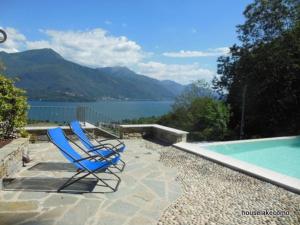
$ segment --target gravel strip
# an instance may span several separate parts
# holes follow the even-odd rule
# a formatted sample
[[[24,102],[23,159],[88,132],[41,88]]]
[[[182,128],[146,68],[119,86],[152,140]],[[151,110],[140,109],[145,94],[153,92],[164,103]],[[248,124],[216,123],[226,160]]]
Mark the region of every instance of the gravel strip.
[[[277,224],[300,225],[300,195],[295,194],[279,187],[238,172],[192,154],[177,149],[173,147],[163,147],[153,143],[147,142],[147,147],[158,151],[161,155],[160,159],[166,166],[177,168],[178,174],[177,180],[181,183],[183,191],[182,196],[165,210],[157,224],[172,224],[189,225],[193,224],[218,225],[250,225],[255,224],[262,225],[266,224],[271,225]],[[282,211],[288,212],[288,215],[281,216],[267,215],[242,215],[243,211],[247,213],[257,210]]]

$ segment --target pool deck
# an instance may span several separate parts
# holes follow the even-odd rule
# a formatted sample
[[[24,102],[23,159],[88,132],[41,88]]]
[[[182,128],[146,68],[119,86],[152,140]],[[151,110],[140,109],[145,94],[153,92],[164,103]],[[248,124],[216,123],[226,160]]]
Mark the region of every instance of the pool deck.
[[[56,193],[57,184],[58,180],[64,177],[70,177],[72,168],[68,166],[60,166],[67,162],[53,144],[47,143],[30,144],[30,155],[33,161],[25,167],[22,171],[17,174],[18,179],[22,178],[31,179],[22,185],[24,190],[10,191],[0,191],[0,225],[35,224],[65,225],[69,224],[88,225],[105,224],[113,225],[156,224],[160,216],[164,209],[180,196],[181,191],[180,184],[175,180],[176,176],[176,170],[171,168],[165,167],[159,160],[160,156],[158,152],[151,151],[140,141],[131,140],[126,142],[127,149],[122,156],[127,165],[122,173],[118,173],[122,180],[118,191],[114,193],[108,193],[111,191],[106,187],[96,186],[91,193],[76,194],[64,193]],[[110,174],[100,173],[99,177],[108,179],[112,178]],[[113,180],[107,180],[111,185],[115,185]],[[45,189],[50,191],[42,191]]]
[[[205,144],[193,143],[178,143],[173,145],[182,150],[204,157],[215,162],[217,162],[231,168],[242,172],[256,177],[262,179],[296,193],[300,194],[300,179],[292,177],[264,168],[239,160],[233,158],[219,153],[208,150],[204,147],[208,145],[224,144],[224,142],[220,142],[216,143],[209,143]],[[247,140],[245,141],[232,141],[226,142],[227,144],[232,143],[253,142],[256,140]],[[272,140],[288,138],[295,138],[293,137],[283,137],[279,138],[272,138],[260,139],[263,140]]]
[[[34,160],[15,176],[18,179],[26,177],[32,181],[23,184],[22,190],[10,191],[0,191],[0,225],[66,225],[70,224],[79,225],[149,225],[154,224],[163,225],[202,225],[237,225],[244,224],[271,225],[278,224],[283,225],[300,224],[300,195],[291,192],[271,184],[243,174],[205,159],[170,146],[161,145],[153,142],[141,139],[130,139],[125,141],[127,148],[122,157],[128,165],[121,174],[122,181],[117,192],[113,193],[100,193],[109,189],[96,186],[91,193],[74,194],[70,193],[56,193],[54,188],[57,184],[53,179],[60,180],[64,177],[69,177],[71,168],[61,163],[67,163],[57,149],[49,142],[30,144],[30,156]],[[242,211],[253,211],[256,210],[264,210],[285,211],[290,214],[283,216],[256,216],[242,215]],[[109,178],[109,174],[101,173],[100,177]],[[43,189],[52,189],[52,191],[43,191]],[[108,180],[113,184],[115,180]]]

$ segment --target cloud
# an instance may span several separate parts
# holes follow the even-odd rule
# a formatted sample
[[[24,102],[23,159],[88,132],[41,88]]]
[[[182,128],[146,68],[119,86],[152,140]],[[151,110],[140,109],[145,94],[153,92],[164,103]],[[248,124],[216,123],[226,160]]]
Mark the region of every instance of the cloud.
[[[184,58],[199,57],[203,57],[218,56],[225,55],[229,53],[229,48],[225,47],[221,47],[221,48],[210,49],[207,51],[188,51],[182,50],[178,52],[167,52],[163,53],[163,55],[169,57]]]
[[[187,84],[192,82],[193,81],[201,79],[205,79],[207,81],[211,81],[215,74],[216,73],[212,71],[201,67],[200,65],[196,63],[192,64],[166,64],[158,62],[151,61],[149,62],[143,63],[139,63],[138,65],[138,69],[137,69],[140,74],[144,74],[157,79],[162,80],[173,80],[183,84]]]
[[[8,39],[5,43],[0,45],[0,51],[5,51],[10,53],[15,52],[32,49],[51,48],[68,60],[84,65],[92,67],[117,66],[126,66],[131,68],[142,74],[161,80],[173,80],[183,84],[187,84],[195,80],[202,79],[210,81],[216,73],[211,70],[203,68],[198,63],[190,64],[166,64],[154,61],[146,61],[155,54],[151,52],[144,52],[140,45],[124,36],[113,36],[103,29],[99,28],[85,31],[76,31],[40,30],[45,34],[47,38],[34,41],[28,40],[24,35],[13,28],[4,28],[8,35]]]
[[[4,29],[7,35],[7,40],[3,43],[0,46],[0,51],[4,51],[9,53],[13,53],[26,49],[26,42],[27,40],[25,36],[17,31],[16,29],[9,27],[8,27]]]
[[[129,40],[124,36],[117,37],[110,35],[104,30],[100,28],[86,31],[64,31],[50,30],[42,31],[48,36],[48,40],[32,41],[27,41],[27,49],[51,48],[67,59],[81,64],[93,67],[124,65],[130,65],[141,61],[146,55],[141,48],[136,42]]]

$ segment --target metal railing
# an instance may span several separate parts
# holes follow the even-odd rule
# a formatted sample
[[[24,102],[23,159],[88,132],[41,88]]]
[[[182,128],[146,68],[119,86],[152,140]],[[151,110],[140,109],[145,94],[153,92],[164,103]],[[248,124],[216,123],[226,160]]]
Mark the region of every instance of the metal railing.
[[[74,120],[78,120],[83,122],[87,122],[110,132],[117,134],[118,133],[120,121],[114,120],[108,116],[96,111],[90,107],[84,106],[31,106],[28,112],[28,125],[45,125],[50,124],[61,125],[65,125]]]

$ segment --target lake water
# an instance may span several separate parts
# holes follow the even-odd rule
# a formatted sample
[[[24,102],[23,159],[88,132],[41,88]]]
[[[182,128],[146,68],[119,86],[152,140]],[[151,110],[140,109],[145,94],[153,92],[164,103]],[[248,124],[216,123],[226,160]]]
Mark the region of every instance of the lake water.
[[[109,101],[87,102],[54,102],[32,101],[28,101],[31,107],[28,115],[30,119],[36,120],[40,120],[59,121],[57,122],[74,120],[76,117],[76,108],[79,106],[84,106],[89,108],[97,114],[97,118],[95,119],[95,113],[91,114],[92,120],[98,120],[100,119],[108,122],[111,121],[119,121],[125,119],[131,119],[143,117],[158,116],[165,114],[171,110],[172,101]]]

